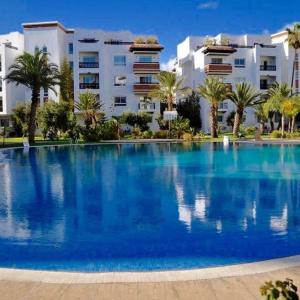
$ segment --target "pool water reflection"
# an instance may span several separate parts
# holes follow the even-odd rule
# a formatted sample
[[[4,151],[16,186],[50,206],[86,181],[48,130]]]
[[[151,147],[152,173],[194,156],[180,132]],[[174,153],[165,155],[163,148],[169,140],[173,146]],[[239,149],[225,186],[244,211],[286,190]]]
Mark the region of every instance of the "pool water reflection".
[[[31,148],[27,153],[22,150],[2,150],[0,160],[0,267],[12,267],[34,269],[81,271],[152,270],[198,268],[247,262],[300,254],[300,146],[278,146],[234,145],[224,149],[222,144],[205,144],[172,144],[81,146],[40,148]]]

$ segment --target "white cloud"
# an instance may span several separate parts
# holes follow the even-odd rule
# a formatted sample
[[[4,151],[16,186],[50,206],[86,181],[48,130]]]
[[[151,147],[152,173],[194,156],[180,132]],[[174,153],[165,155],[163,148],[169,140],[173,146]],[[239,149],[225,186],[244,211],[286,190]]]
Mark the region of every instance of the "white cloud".
[[[262,32],[262,34],[267,35],[271,34],[269,33],[271,32],[267,29],[264,29]]]
[[[214,9],[218,8],[219,4],[217,1],[207,1],[209,2],[204,2],[199,4],[197,7],[197,8],[202,10],[209,9]]]
[[[161,63],[161,69],[165,71],[172,71],[172,69],[173,69],[176,62],[176,57],[171,57],[168,61],[164,62]]]

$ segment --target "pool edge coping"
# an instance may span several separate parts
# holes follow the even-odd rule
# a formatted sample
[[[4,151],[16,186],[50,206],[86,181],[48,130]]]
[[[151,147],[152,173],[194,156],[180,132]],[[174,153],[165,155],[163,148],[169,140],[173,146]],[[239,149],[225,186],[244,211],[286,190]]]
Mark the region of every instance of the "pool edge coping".
[[[300,266],[300,255],[299,255],[256,262],[217,267],[204,268],[200,269],[184,270],[148,271],[150,272],[110,272],[88,273],[72,272],[50,271],[31,270],[19,269],[0,268],[0,281],[14,281],[37,282],[59,284],[86,284],[109,283],[136,283],[159,282],[193,281],[197,280],[214,279],[224,277],[230,277],[251,275],[275,271]]]

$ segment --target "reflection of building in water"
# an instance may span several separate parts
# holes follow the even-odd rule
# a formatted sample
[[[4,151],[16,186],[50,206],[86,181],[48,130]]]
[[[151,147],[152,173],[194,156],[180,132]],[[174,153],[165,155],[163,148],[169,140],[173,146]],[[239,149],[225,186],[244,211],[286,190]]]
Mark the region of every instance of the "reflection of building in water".
[[[178,204],[178,220],[187,226],[188,231],[192,231],[194,222],[215,228],[216,232],[221,232],[232,226],[236,226],[242,231],[253,231],[258,223],[260,228],[266,228],[277,232],[286,233],[288,223],[299,210],[299,180],[290,180],[290,174],[285,172],[281,167],[281,157],[268,157],[258,149],[256,155],[257,162],[250,161],[248,172],[245,166],[244,157],[238,154],[240,150],[226,151],[225,158],[221,150],[216,148],[202,154],[193,161],[186,161],[186,166],[179,169],[181,156],[176,157],[180,160],[174,166],[173,182]],[[285,161],[290,149],[285,149]],[[271,162],[274,164],[272,169]]]

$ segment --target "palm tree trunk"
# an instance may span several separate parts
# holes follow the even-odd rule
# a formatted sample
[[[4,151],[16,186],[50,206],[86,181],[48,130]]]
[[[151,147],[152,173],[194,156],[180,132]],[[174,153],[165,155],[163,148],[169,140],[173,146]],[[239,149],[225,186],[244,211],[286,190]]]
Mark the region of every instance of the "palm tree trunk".
[[[293,66],[292,71],[291,86],[291,97],[293,94],[294,78],[295,70],[296,60],[297,52],[295,48],[294,51],[295,49],[294,54]]]
[[[293,134],[295,127],[295,122],[296,116],[294,116],[292,118],[291,127],[291,131]]]
[[[259,125],[259,129],[261,134],[265,133],[264,132],[264,126],[265,126],[264,122],[260,122]]]
[[[238,136],[239,131],[241,122],[243,115],[243,110],[241,109],[237,109],[236,113],[235,114],[234,125],[233,130],[233,134],[236,136]]]
[[[211,137],[213,138],[217,138],[218,136],[218,131],[217,114],[217,108],[214,103],[213,105],[212,103],[211,108]]]
[[[285,128],[284,124],[285,120],[284,122],[284,116],[282,113],[281,120],[281,138],[285,137],[284,136],[284,126]]]
[[[274,131],[274,120],[273,122],[274,113],[272,112],[273,113],[269,113],[270,126],[271,132]]]
[[[28,131],[29,141],[30,144],[34,144],[35,140],[36,122],[36,115],[39,99],[39,89],[37,88],[32,90],[31,105],[29,119]]]

